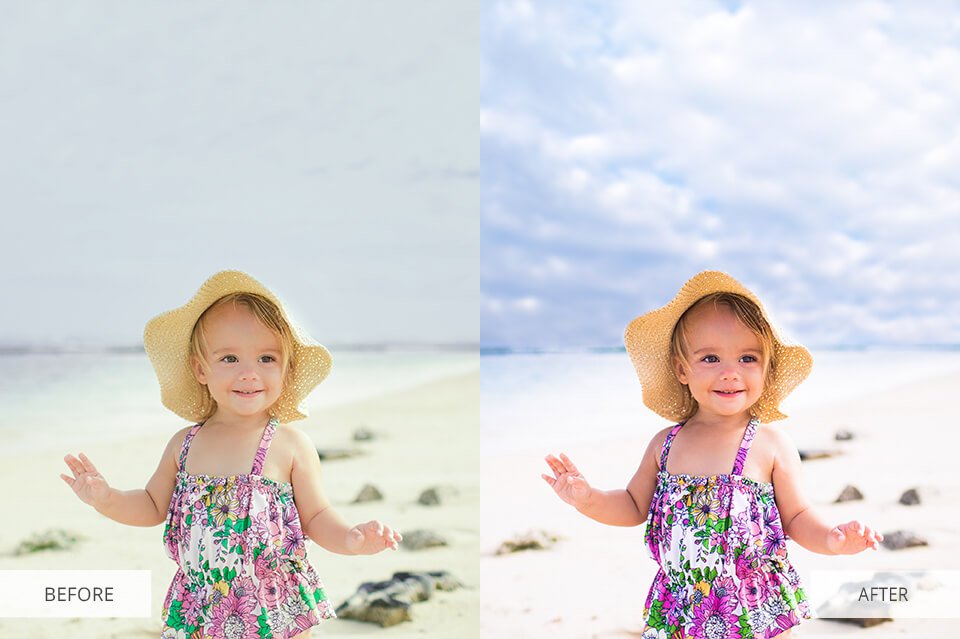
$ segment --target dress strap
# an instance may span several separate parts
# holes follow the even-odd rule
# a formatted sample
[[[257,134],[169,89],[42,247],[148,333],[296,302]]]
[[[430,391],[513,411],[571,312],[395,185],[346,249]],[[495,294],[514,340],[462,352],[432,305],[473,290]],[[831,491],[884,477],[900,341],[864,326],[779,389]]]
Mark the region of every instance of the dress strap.
[[[746,428],[737,454],[732,472],[732,475],[741,475],[744,464],[752,442],[755,436],[757,428],[759,424],[759,419],[752,416]]]
[[[273,437],[279,422],[276,418],[271,418],[268,423],[263,433],[253,464],[251,475],[261,475],[263,469],[263,465],[266,457]]]
[[[180,471],[184,471],[186,457],[192,440],[204,422],[200,422],[191,427],[184,439],[179,456],[178,469]]]
[[[667,435],[663,443],[660,459],[660,471],[666,471],[666,462],[669,451],[673,441],[678,431],[686,423],[683,421],[674,426]]]

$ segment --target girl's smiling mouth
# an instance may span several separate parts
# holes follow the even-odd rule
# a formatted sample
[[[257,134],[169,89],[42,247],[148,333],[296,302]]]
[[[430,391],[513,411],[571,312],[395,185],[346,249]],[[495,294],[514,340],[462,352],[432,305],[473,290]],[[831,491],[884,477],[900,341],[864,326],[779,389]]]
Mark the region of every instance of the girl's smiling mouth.
[[[713,391],[722,397],[733,397],[739,394],[744,392],[744,390],[719,390]]]
[[[263,392],[262,390],[252,391],[239,391],[235,390],[233,392],[243,397],[252,397],[258,394]]]

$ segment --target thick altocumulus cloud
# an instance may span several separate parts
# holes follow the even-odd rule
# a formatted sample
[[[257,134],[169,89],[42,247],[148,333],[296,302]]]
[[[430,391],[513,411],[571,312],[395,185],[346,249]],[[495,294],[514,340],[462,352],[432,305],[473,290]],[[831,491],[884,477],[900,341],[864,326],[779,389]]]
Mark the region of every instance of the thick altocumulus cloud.
[[[666,302],[689,275],[710,268],[728,271],[756,291],[791,336],[813,345],[960,343],[960,152],[960,5],[953,3],[677,3],[625,2],[570,3],[508,1],[484,4],[482,23],[481,162],[482,172],[482,344],[551,347],[619,344],[622,327],[635,315]]]

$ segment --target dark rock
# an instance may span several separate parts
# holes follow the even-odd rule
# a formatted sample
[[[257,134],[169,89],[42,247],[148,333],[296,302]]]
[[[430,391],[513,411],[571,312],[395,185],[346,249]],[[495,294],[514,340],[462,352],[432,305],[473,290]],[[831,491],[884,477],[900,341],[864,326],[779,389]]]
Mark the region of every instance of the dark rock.
[[[352,503],[358,503],[383,500],[383,495],[376,487],[371,484],[365,484],[362,488]]]
[[[867,628],[877,626],[894,620],[891,618],[832,618],[828,620],[854,625],[863,628]]]
[[[446,571],[435,572],[396,572],[389,581],[377,582],[366,582],[360,585],[357,592],[336,608],[336,615],[343,619],[350,619],[378,624],[382,627],[388,627],[412,619],[411,612],[412,604],[428,600],[435,590],[452,591],[463,586]]]
[[[317,452],[320,460],[325,461],[340,459],[345,459],[355,457],[361,454],[360,451],[349,449],[325,449],[317,448]]]
[[[854,434],[850,430],[841,429],[836,432],[834,437],[836,441],[849,441],[854,438]]]
[[[374,433],[365,427],[362,427],[355,430],[353,434],[353,441],[371,441],[375,438]]]
[[[906,491],[901,495],[899,499],[899,503],[905,505],[919,505],[921,501],[919,494],[916,488],[911,488]]]
[[[891,550],[896,550],[913,547],[929,545],[927,541],[911,531],[901,530],[883,534],[884,538],[881,543],[885,547]]]
[[[839,454],[837,451],[822,449],[800,449],[799,453],[801,460],[805,461],[817,459],[831,458]]]
[[[415,530],[402,533],[403,540],[401,546],[402,549],[413,551],[434,547],[447,546],[448,544],[444,538],[437,534],[427,530]]]
[[[549,549],[561,538],[542,530],[537,531],[530,531],[511,540],[504,541],[495,553],[499,555],[529,550],[542,550]]]
[[[40,533],[36,533],[24,540],[20,542],[13,552],[13,555],[17,556],[49,550],[54,550],[59,551],[72,549],[83,538],[82,536],[62,529],[50,529]]]
[[[847,485],[836,499],[834,503],[838,503],[850,501],[861,500],[863,499],[863,495],[855,486]]]
[[[418,498],[418,502],[423,505],[431,506],[440,505],[454,497],[459,493],[456,489],[448,486],[437,486],[426,489],[422,492]]]

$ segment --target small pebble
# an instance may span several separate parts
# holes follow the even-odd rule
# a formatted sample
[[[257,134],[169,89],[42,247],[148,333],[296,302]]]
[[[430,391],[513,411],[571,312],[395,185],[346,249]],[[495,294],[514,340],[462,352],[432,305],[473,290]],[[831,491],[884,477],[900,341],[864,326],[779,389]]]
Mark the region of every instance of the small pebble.
[[[374,433],[365,427],[362,427],[355,430],[353,434],[353,441],[371,441],[375,438]]]
[[[838,453],[834,451],[822,449],[802,449],[798,451],[802,461],[835,457]]]
[[[916,488],[911,488],[906,491],[901,495],[899,499],[899,503],[905,505],[919,505],[921,502],[920,497],[918,492]]]
[[[383,500],[383,495],[376,487],[371,484],[365,484],[352,503],[358,503]]]
[[[862,500],[864,498],[862,493],[854,485],[847,485],[836,499],[834,503],[838,503],[858,500]]]
[[[359,455],[360,451],[349,449],[325,449],[317,448],[318,456],[320,460],[325,461],[351,458]]]
[[[432,506],[440,505],[458,494],[457,490],[451,487],[443,486],[437,486],[426,489],[422,492],[418,498],[418,502],[423,505]]]
[[[518,536],[511,540],[504,541],[495,553],[500,555],[529,550],[546,550],[553,546],[561,537],[542,530],[538,531],[530,531]]]
[[[906,548],[929,545],[927,541],[912,531],[903,530],[900,530],[888,533],[883,533],[884,538],[881,544],[886,548],[893,550],[898,550]]]
[[[403,541],[400,547],[406,550],[415,551],[427,548],[446,546],[448,545],[447,540],[432,531],[424,530],[414,530],[402,533]]]

